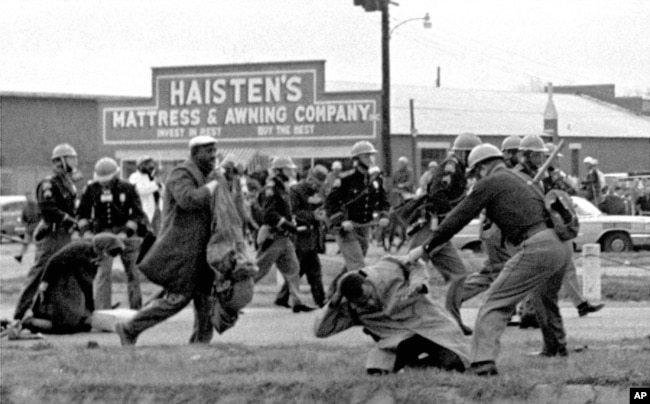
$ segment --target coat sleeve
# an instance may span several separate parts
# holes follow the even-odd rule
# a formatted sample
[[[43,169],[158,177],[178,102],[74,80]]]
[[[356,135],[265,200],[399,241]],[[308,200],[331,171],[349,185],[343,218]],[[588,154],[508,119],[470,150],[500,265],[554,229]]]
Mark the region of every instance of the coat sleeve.
[[[125,183],[126,191],[128,195],[126,199],[130,201],[129,211],[129,215],[126,227],[132,231],[137,232],[139,225],[143,225],[147,223],[148,219],[143,210],[142,205],[141,199],[137,191],[135,186],[129,183]]]
[[[92,187],[89,183],[82,192],[79,205],[77,211],[78,224],[80,232],[83,233],[89,228],[92,214],[93,202]]]
[[[159,184],[155,181],[150,180],[147,175],[136,172],[129,177],[129,182],[135,186],[137,191],[139,195],[151,195],[160,190]]]
[[[298,224],[299,225],[311,225],[314,221],[314,215],[313,211],[309,206],[307,193],[303,189],[296,186],[291,189],[290,192],[292,210]]]
[[[428,285],[429,277],[425,267],[422,263],[415,263],[407,266],[407,271],[409,275],[408,282],[410,287],[418,285]]]
[[[333,335],[356,325],[348,309],[346,304],[339,304],[331,308],[329,304],[319,312],[315,320],[314,327],[314,333],[317,338],[324,338]]]
[[[176,202],[181,209],[189,211],[210,209],[211,196],[207,188],[198,184],[188,169],[181,166],[174,169],[171,173],[166,186],[167,192],[170,192]]]
[[[66,217],[67,213],[59,208],[59,201],[63,199],[61,191],[53,179],[45,179],[37,187],[36,194],[38,205],[44,220],[50,223],[59,223]]]

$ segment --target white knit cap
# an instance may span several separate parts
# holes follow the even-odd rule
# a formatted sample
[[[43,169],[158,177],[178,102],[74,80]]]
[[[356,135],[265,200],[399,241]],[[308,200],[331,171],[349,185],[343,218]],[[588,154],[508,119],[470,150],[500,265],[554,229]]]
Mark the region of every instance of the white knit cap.
[[[189,147],[190,149],[196,146],[202,146],[210,144],[215,144],[218,142],[217,141],[214,137],[203,135],[199,136],[197,136],[190,139],[189,143]]]

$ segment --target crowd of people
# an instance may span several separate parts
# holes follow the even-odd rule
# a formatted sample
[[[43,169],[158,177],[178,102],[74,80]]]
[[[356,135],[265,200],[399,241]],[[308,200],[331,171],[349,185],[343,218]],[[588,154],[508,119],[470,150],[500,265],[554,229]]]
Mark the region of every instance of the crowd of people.
[[[57,145],[52,154],[53,174],[39,182],[29,213],[36,247],[35,260],[13,316],[18,327],[36,332],[68,333],[90,330],[93,311],[113,309],[111,274],[114,258],[120,256],[127,279],[128,304],[136,315],[114,326],[122,345],[136,345],[138,336],[193,303],[195,320],[189,343],[210,343],[215,329],[220,333],[235,324],[239,308],[251,300],[253,284],[264,278],[275,264],[284,281],[274,303],[298,313],[321,309],[314,327],[316,337],[325,337],[359,324],[376,342],[366,365],[369,374],[396,372],[406,366],[431,366],[485,376],[497,374],[498,340],[517,310],[523,323],[528,321],[541,329],[544,344],[537,356],[568,356],[565,331],[557,304],[559,288],[564,287],[582,317],[603,308],[584,299],[578,289],[571,242],[560,238],[552,228],[543,195],[553,190],[582,195],[612,214],[618,214],[617,191],[605,188],[596,158],[586,157],[587,175],[581,183],[561,171],[557,146],[535,135],[506,137],[499,149],[468,132],[457,136],[444,161],[431,162],[418,180],[406,156],[399,158],[396,171],[386,177],[375,163],[376,148],[368,140],[355,143],[350,152],[349,171],[337,160],[330,169],[318,164],[299,174],[290,156],[274,156],[266,170],[258,167],[250,174],[229,155],[218,160],[218,140],[200,135],[189,140],[188,160],[174,167],[163,182],[154,159],[147,155],[137,159],[137,170],[123,181],[117,161],[107,156],[96,162],[92,179],[78,192],[80,176],[76,150],[69,144]],[[481,240],[488,259],[478,273],[469,273],[450,239],[470,221],[480,216]],[[399,222],[405,229],[399,236],[408,246],[408,254],[368,263],[366,257],[374,229],[392,229]],[[325,253],[326,232],[333,235],[344,264],[330,285],[324,288],[319,254]],[[460,315],[461,303],[482,292],[487,293],[473,328],[465,324]],[[429,295],[429,271],[437,270],[448,286],[444,307]],[[633,203],[624,204],[627,212],[650,213],[650,186],[646,186]],[[141,274],[163,289],[144,305],[140,287]],[[315,306],[308,305],[299,288],[302,275],[307,279]],[[248,258],[246,242],[254,246],[256,257]],[[553,158],[540,173],[545,160]],[[24,250],[15,258],[21,263]]]

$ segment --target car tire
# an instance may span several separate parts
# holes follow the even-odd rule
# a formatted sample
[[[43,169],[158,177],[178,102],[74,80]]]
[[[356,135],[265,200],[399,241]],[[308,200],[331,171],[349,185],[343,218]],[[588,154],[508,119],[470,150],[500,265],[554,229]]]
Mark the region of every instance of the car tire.
[[[627,234],[620,232],[606,234],[601,242],[601,248],[603,252],[624,252],[631,251],[633,246],[630,238]]]

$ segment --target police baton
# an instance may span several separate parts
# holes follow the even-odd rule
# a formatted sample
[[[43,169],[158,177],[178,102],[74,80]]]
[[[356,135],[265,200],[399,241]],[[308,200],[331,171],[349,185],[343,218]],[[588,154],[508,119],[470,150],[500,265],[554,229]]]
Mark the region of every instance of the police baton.
[[[530,184],[538,182],[551,164],[553,160],[559,153],[564,144],[564,139],[561,139],[556,148],[549,156],[545,162],[540,168],[534,178],[528,183]]]

